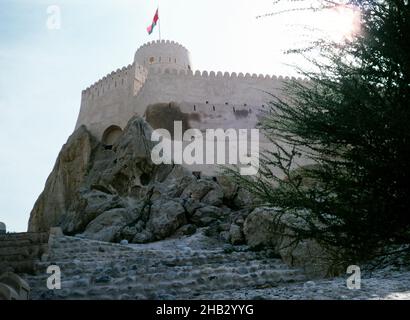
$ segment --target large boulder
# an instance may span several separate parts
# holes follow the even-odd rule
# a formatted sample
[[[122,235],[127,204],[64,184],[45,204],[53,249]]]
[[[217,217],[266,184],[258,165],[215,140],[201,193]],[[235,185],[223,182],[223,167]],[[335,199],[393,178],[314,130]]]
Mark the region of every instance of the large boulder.
[[[82,195],[75,209],[67,211],[63,217],[62,215],[60,226],[67,234],[73,234],[84,229],[89,223],[103,213],[112,209],[125,208],[129,205],[125,200],[117,195],[103,192],[98,190],[90,190]]]
[[[285,212],[279,208],[260,207],[254,210],[245,220],[243,230],[247,244],[254,248],[270,248],[286,262],[289,266],[303,268],[307,275],[314,277],[322,277],[336,274],[341,271],[335,267],[331,252],[323,247],[315,239],[299,239],[293,230],[294,227],[301,228],[307,228],[307,224],[302,216],[310,213],[306,211],[290,212]]]
[[[6,272],[0,275],[0,300],[30,300],[30,293],[31,289],[28,283],[18,275],[12,272]]]
[[[234,205],[238,208],[247,207],[252,207],[255,203],[255,198],[250,192],[243,188],[238,188],[238,189],[233,200]]]
[[[114,240],[117,232],[133,221],[136,217],[129,211],[125,209],[112,209],[112,210],[105,212],[100,215],[89,224],[83,234],[85,237],[96,240],[110,242]]]
[[[182,198],[191,198],[195,200],[201,201],[209,192],[217,188],[220,188],[215,182],[209,179],[200,179],[196,181],[194,181],[189,185],[185,189],[182,194]]]
[[[196,210],[192,216],[190,216],[190,221],[194,224],[199,227],[203,227],[208,226],[218,221],[222,221],[225,217],[225,213],[224,212],[221,208],[213,206],[205,206]]]
[[[223,203],[224,194],[223,190],[220,186],[215,183],[213,189],[208,192],[202,199],[201,202],[207,205],[216,206],[221,206]]]
[[[224,196],[224,197],[227,201],[231,201],[236,197],[238,190],[238,186],[230,177],[226,176],[218,176],[217,179],[218,184],[219,184],[222,189]]]
[[[233,224],[230,226],[229,233],[229,241],[234,245],[239,245],[244,243],[245,241],[244,235],[241,229],[241,227],[235,224]]]
[[[72,134],[60,152],[54,167],[46,182],[44,190],[39,197],[31,211],[28,228],[28,232],[41,232],[48,231],[50,227],[57,226],[70,209],[71,205],[79,200],[79,191],[86,174],[89,169],[93,152],[98,145],[96,140],[83,125]]]
[[[168,199],[159,199],[152,204],[151,209],[149,220],[148,220],[146,229],[151,233],[156,240],[163,239],[173,234],[180,227],[187,222],[185,214],[185,210],[181,202],[176,200]]]
[[[278,212],[276,208],[260,207],[262,208],[257,208],[249,214],[244,223],[243,230],[246,240],[248,245],[253,248],[270,247],[276,247],[280,240],[280,236],[277,231],[277,224],[274,222]]]

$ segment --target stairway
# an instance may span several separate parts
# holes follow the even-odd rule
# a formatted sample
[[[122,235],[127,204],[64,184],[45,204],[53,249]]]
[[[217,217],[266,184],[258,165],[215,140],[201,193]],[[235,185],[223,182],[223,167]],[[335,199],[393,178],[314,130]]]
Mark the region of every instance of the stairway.
[[[4,272],[9,271],[13,271],[17,273],[32,273],[35,269],[35,264],[45,252],[49,249],[47,244],[49,236],[48,232],[42,233],[16,233],[0,234],[0,275]]]
[[[25,278],[32,288],[32,299],[159,299],[163,300],[174,299],[216,299],[222,296],[229,298],[229,292],[241,289],[263,289],[306,280],[302,271],[288,268],[280,259],[269,257],[267,252],[253,252],[242,246],[234,251],[225,249],[219,244],[210,243],[202,234],[181,239],[167,240],[152,244],[140,245],[123,245],[106,243],[75,237],[64,237],[51,238],[49,255],[47,261],[38,262],[39,273],[34,276],[26,275]],[[46,274],[46,268],[50,265],[58,265],[61,270],[61,290],[47,290],[46,281],[50,275]]]

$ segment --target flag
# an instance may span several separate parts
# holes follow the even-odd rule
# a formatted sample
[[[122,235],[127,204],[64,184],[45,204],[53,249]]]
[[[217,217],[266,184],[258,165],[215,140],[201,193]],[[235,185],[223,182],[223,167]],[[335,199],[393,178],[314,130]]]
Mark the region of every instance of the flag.
[[[157,9],[154,17],[152,23],[147,29],[148,34],[151,35],[159,19],[159,14],[158,9]]]

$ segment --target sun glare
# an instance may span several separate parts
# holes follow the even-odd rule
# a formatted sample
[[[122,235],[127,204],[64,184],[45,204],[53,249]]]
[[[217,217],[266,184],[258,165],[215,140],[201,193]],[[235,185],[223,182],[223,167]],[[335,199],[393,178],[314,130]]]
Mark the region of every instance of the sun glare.
[[[336,41],[351,40],[354,35],[360,31],[360,12],[357,8],[349,6],[340,5],[340,6],[325,10],[323,13],[323,20],[320,22],[321,28],[332,40]]]

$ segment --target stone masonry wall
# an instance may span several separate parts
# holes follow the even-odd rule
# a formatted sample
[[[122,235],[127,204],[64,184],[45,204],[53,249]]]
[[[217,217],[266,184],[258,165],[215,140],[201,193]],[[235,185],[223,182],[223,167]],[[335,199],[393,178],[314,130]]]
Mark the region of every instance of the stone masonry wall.
[[[24,233],[6,234],[0,235],[0,274],[6,271],[11,271],[17,273],[33,273],[35,270],[35,262],[41,258],[42,254],[48,252],[48,246],[49,232],[44,232],[42,233]]]
[[[212,128],[254,128],[258,121],[258,115],[268,104],[272,98],[270,94],[278,94],[283,84],[284,78],[271,76],[215,72],[196,72],[174,69],[151,68],[148,73],[144,67],[132,65],[128,70],[123,85],[120,77],[115,74],[103,79],[84,92],[80,114],[76,127],[85,124],[92,134],[100,139],[107,128],[114,125],[124,128],[131,117],[137,114],[144,117],[147,106],[153,104],[175,102],[181,106],[183,113],[198,113],[200,121],[192,126],[199,129]]]

